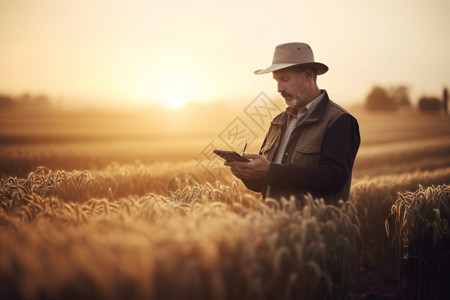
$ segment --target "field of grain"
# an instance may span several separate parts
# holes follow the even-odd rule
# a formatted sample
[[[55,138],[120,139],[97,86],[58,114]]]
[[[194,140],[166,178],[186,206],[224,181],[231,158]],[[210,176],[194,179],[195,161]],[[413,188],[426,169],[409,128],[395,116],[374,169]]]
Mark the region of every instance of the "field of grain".
[[[400,193],[450,183],[450,119],[440,115],[401,114],[377,115],[355,112],[360,125],[362,144],[355,163],[350,201],[337,207],[324,205],[319,199],[308,198],[304,207],[299,207],[294,198],[280,201],[264,199],[249,191],[206,151],[211,147],[227,148],[224,132],[235,123],[252,124],[249,115],[222,107],[197,107],[180,111],[151,110],[136,112],[0,111],[0,298],[15,299],[328,299],[366,298],[368,294],[353,286],[367,268],[373,268],[379,264],[380,255],[389,251],[392,241],[386,234],[386,221]],[[266,130],[252,125],[252,139],[247,152],[257,152]],[[400,296],[395,288],[391,295]]]
[[[387,230],[393,234],[393,244],[399,273],[406,278],[406,289],[408,299],[448,299],[450,295],[450,288],[448,284],[450,280],[450,232],[449,228],[450,216],[450,185],[424,188],[420,187],[417,191],[402,193],[392,207],[391,212],[386,222]],[[394,225],[391,231],[389,223]]]

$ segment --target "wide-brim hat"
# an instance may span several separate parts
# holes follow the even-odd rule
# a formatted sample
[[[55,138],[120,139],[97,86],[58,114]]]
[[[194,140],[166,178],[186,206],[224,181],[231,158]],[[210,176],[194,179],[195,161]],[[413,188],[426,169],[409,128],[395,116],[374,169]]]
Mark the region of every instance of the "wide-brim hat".
[[[276,46],[272,62],[272,65],[267,68],[254,71],[254,74],[264,74],[297,65],[308,66],[313,68],[317,71],[317,75],[325,74],[328,70],[328,67],[324,63],[315,62],[313,52],[311,48],[308,44],[304,43],[297,43],[287,43]]]

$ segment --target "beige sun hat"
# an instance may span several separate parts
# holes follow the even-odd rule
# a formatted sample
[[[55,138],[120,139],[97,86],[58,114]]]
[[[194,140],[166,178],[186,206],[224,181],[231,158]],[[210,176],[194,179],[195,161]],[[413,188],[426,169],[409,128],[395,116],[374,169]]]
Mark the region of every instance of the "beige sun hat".
[[[267,68],[254,71],[254,74],[264,74],[272,72],[278,70],[296,65],[300,65],[309,66],[313,68],[317,71],[317,75],[325,74],[328,70],[328,67],[324,64],[314,61],[314,57],[313,52],[311,48],[308,44],[296,42],[297,43],[287,43],[276,46],[272,62],[272,65]]]

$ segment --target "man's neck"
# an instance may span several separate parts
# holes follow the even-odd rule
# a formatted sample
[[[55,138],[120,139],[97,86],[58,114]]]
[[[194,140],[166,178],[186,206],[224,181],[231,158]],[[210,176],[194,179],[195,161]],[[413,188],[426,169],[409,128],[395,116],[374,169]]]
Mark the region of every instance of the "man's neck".
[[[320,89],[316,86],[315,86],[310,95],[306,105],[313,101],[314,100],[318,97],[319,97],[321,93]]]
[[[321,93],[320,89],[316,86],[312,91],[306,98],[305,96],[305,101],[302,101],[301,105],[297,106],[296,106],[298,110],[300,110],[305,107],[310,103],[316,99],[321,95]]]

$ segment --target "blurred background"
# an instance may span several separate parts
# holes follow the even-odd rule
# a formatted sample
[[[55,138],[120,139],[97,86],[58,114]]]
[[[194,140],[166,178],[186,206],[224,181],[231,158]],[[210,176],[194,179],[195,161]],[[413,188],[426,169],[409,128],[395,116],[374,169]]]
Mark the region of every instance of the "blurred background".
[[[310,43],[317,61],[327,64],[331,70],[318,78],[319,87],[327,90],[331,98],[357,116],[361,126],[363,147],[380,142],[389,142],[447,134],[448,121],[434,121],[445,116],[444,91],[450,80],[450,34],[450,0],[359,1],[355,0],[281,1],[230,1],[222,2],[201,0],[185,1],[116,1],[0,0],[0,170],[2,176],[13,175],[22,176],[38,165],[60,168],[98,168],[114,161],[125,163],[196,159],[213,148],[241,149],[245,141],[249,142],[248,152],[257,152],[271,119],[285,107],[271,75],[254,76],[253,71],[270,65],[275,46],[281,43],[299,41]],[[393,133],[394,123],[399,125],[397,135]],[[416,120],[419,113],[425,125]],[[233,131],[241,133],[239,139]]]
[[[270,65],[274,48],[277,44],[295,41],[307,42],[313,47],[316,59],[330,66],[330,72],[320,78],[319,84],[340,103],[348,104],[363,100],[374,84],[388,87],[394,85],[405,85],[409,87],[413,102],[423,95],[439,95],[450,78],[450,35],[450,0],[437,0],[359,1],[355,0],[281,1],[213,1],[201,0],[185,1],[97,0],[93,1],[23,0],[10,1],[2,0],[0,12],[0,91],[5,94],[17,95],[22,93],[45,94],[56,105],[66,107],[141,106],[155,103],[176,109],[189,102],[203,102],[220,101],[239,103],[251,101],[262,90],[271,97],[277,97],[275,86],[271,76],[254,76],[252,71]]]

